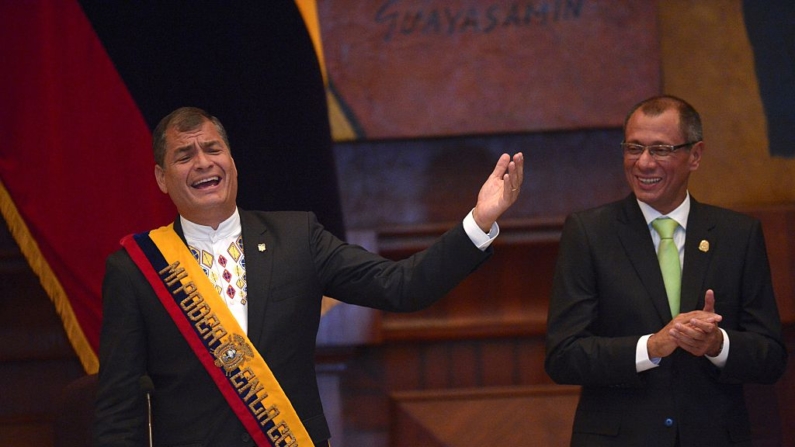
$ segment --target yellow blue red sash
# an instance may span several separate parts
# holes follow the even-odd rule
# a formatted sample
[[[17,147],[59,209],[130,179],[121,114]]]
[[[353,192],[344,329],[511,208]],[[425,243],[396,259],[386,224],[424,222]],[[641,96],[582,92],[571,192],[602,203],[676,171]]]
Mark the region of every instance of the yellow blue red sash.
[[[173,224],[149,232],[126,236],[121,243],[147,279],[178,328],[220,390],[232,409],[259,446],[286,447],[314,446],[291,403],[262,357],[241,329],[238,323],[184,243],[173,229]]]

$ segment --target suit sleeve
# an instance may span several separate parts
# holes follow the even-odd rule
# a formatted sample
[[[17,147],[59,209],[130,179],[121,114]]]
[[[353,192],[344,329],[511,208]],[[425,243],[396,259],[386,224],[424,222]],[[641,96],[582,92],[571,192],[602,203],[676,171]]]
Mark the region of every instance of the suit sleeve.
[[[145,429],[145,402],[140,386],[140,379],[145,371],[145,340],[144,327],[135,297],[134,288],[129,275],[136,270],[126,253],[119,251],[109,257],[106,263],[106,273],[103,283],[103,319],[100,350],[100,367],[95,411],[94,446],[140,446],[146,444]]]
[[[780,319],[774,294],[765,243],[761,225],[758,221],[754,221],[746,245],[747,249],[742,269],[738,305],[738,309],[724,308],[721,303],[721,296],[716,296],[716,312],[726,316],[721,324],[728,334],[731,342],[728,358],[719,378],[721,382],[740,383],[772,383],[779,379],[785,370],[787,359],[787,352],[782,340]]]
[[[603,334],[599,329],[608,319],[604,315],[600,318],[600,300],[609,298],[601,295],[599,281],[604,279],[599,277],[596,254],[593,244],[598,236],[588,233],[578,214],[568,216],[564,225],[555,272],[548,316],[545,367],[547,373],[555,382],[565,384],[634,387],[644,386],[635,366],[635,348],[640,335]],[[615,326],[619,321],[612,321]]]
[[[428,307],[446,294],[491,256],[493,248],[482,251],[476,247],[467,235],[461,222],[447,232],[428,248],[405,259],[397,261],[389,260],[360,247],[342,242],[323,229],[311,214],[309,232],[315,252],[315,261],[326,294],[347,303],[390,311],[405,312],[418,310]]]

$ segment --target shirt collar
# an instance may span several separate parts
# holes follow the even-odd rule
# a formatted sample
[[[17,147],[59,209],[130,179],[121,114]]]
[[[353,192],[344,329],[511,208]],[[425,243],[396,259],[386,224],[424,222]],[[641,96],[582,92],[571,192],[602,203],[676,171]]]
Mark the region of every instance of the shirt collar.
[[[214,242],[218,240],[239,236],[242,230],[238,209],[236,208],[234,213],[228,218],[219,224],[215,231],[212,227],[194,223],[181,216],[180,217],[182,228],[186,239],[191,240],[204,240]]]
[[[691,204],[689,192],[688,191],[684,200],[676,209],[664,216],[652,207],[644,202],[637,200],[646,221],[647,225],[650,225],[653,220],[660,217],[668,217],[674,220],[686,231],[686,227]]]

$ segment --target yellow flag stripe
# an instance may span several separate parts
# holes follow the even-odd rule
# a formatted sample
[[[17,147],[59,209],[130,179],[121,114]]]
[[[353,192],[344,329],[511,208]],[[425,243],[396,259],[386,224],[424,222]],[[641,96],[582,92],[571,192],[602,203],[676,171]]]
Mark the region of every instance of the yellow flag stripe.
[[[355,140],[357,137],[355,129],[346,113],[341,105],[341,101],[329,87],[329,79],[327,71],[323,48],[318,10],[316,0],[295,0],[297,6],[303,18],[306,27],[310,35],[321,70],[326,91],[329,120],[333,141],[344,141]]]
[[[57,312],[61,319],[68,339],[76,353],[86,373],[90,374],[97,373],[99,366],[98,357],[91,346],[75,315],[69,298],[62,285],[53,271],[50,265],[42,254],[36,241],[30,231],[4,184],[0,181],[0,211],[4,217],[11,233],[31,268],[38,277],[43,288],[53,303]]]

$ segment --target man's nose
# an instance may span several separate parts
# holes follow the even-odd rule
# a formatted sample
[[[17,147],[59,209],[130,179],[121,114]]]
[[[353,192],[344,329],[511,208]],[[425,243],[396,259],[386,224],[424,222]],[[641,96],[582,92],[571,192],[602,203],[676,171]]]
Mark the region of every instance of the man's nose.
[[[648,148],[645,148],[638,159],[636,163],[642,166],[647,166],[655,164],[657,160],[653,156]]]
[[[198,149],[195,159],[196,163],[195,163],[198,168],[204,168],[208,167],[212,165],[212,159],[203,151]]]

